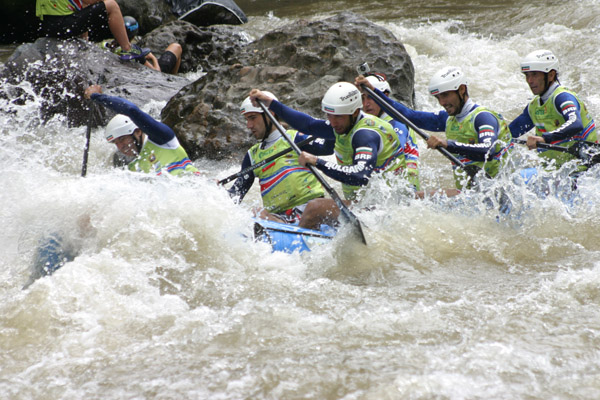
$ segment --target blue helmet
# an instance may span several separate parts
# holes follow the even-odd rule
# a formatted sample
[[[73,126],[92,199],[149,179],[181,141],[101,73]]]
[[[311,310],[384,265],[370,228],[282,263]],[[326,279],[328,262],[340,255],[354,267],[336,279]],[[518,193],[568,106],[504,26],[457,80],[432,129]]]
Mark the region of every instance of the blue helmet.
[[[136,19],[130,16],[125,16],[124,18],[125,26],[129,40],[132,40],[134,36],[138,33],[139,27],[139,25]]]

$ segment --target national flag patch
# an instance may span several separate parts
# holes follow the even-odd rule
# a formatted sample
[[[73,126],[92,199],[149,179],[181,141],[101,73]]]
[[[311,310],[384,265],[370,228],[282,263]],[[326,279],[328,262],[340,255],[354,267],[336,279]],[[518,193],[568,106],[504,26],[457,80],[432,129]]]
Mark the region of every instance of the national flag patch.
[[[357,147],[355,154],[357,155],[361,154],[362,155],[372,155],[373,153],[372,149],[369,147],[359,147],[358,149]]]

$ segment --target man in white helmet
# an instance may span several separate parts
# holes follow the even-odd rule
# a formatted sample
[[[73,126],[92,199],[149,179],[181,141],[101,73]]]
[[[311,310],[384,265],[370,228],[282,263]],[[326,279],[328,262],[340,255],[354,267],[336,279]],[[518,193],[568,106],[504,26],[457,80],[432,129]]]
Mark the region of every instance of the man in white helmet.
[[[594,120],[583,103],[575,93],[563,87],[558,80],[559,66],[557,57],[550,50],[536,50],[525,56],[522,60],[520,66],[529,87],[535,97],[525,108],[522,114],[510,123],[509,127],[513,137],[518,137],[535,127],[535,135],[527,137],[527,146],[531,149],[537,148],[537,143],[549,143],[569,148],[579,141],[597,141],[597,134]],[[565,162],[574,159],[574,156],[568,153],[550,150],[538,149],[543,157],[555,160],[557,168]],[[582,165],[581,170],[586,169]]]
[[[427,142],[428,148],[444,147],[454,154],[466,165],[474,165],[485,170],[488,175],[494,177],[499,172],[502,161],[510,147],[510,133],[507,124],[501,115],[476,104],[469,97],[466,77],[459,67],[447,67],[438,71],[432,78],[429,85],[430,94],[436,97],[439,103],[445,109],[436,113],[415,111],[391,99],[363,78],[357,80],[357,84],[364,84],[374,90],[377,94],[418,127],[433,132],[445,132],[446,139],[431,135]],[[464,172],[454,169],[456,188],[460,190],[465,186]],[[447,191],[448,195],[456,192]]]
[[[292,151],[237,179],[229,190],[230,195],[240,202],[251,188],[256,177],[259,179],[260,187],[264,208],[256,211],[256,215],[260,218],[278,222],[297,224],[307,204],[310,200],[324,196],[324,191],[322,186],[308,168],[301,166],[298,162],[298,155]],[[249,149],[243,160],[241,168],[243,170],[291,147],[272,122],[263,112],[262,108],[254,106],[248,96],[240,105],[240,110],[246,121],[246,125],[251,134],[259,141]],[[326,141],[322,139],[316,139],[303,147],[319,154],[331,154],[333,147],[333,141]],[[295,130],[287,130],[287,136],[296,143],[305,140],[308,136]],[[276,98],[271,92],[263,92],[275,100]]]
[[[310,116],[287,107],[267,94],[256,89],[251,91],[250,96],[252,100],[259,99],[292,127],[313,136],[335,141],[334,151],[338,162],[327,161],[307,152],[302,152],[299,158],[300,165],[311,164],[331,178],[341,182],[346,204],[355,199],[359,188],[367,184],[373,173],[399,173],[404,164],[403,149],[397,133],[389,123],[371,115],[362,112],[361,92],[352,84],[347,82],[338,82],[329,88],[322,100],[322,110],[327,114],[327,120],[316,119]],[[321,198],[309,202],[299,225],[306,228],[317,228],[323,223],[331,223],[338,219],[340,211],[332,198]]]
[[[417,144],[416,133],[401,122],[395,120],[390,116],[367,94],[362,93],[363,111],[369,114],[380,118],[390,123],[397,132],[403,146],[404,155],[406,164],[405,167],[407,179],[415,188],[416,190],[420,190],[419,171],[418,167],[419,163],[419,150]],[[368,73],[365,77],[373,87],[378,89],[388,97],[391,93],[391,88],[385,75],[380,73]]]
[[[129,101],[118,97],[103,94],[100,85],[92,85],[85,90],[84,97],[93,100],[118,113],[108,124],[106,128],[106,138],[109,143],[114,143],[120,152],[129,160],[128,167],[131,171],[150,172],[160,175],[167,173],[174,175],[185,173],[199,174],[198,170],[192,164],[186,152],[180,144],[172,129],[165,124],[156,120]]]

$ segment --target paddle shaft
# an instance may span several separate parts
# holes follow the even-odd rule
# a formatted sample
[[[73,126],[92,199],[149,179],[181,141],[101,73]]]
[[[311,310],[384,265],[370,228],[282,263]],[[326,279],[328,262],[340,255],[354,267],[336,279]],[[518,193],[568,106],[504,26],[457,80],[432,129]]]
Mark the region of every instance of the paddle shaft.
[[[292,147],[290,147],[273,155],[264,160],[250,166],[230,176],[219,181],[218,184],[221,185],[225,184],[256,169],[294,150]],[[305,139],[298,143],[298,148],[306,144],[314,139],[313,137],[309,137]]]
[[[307,164],[306,166],[314,175],[329,194],[339,208],[341,213],[356,229],[358,234],[365,245],[367,244],[362,228],[361,224],[357,217],[349,210],[337,193],[319,173],[314,165]],[[270,119],[280,132],[284,138],[299,156],[301,154],[301,150],[294,141],[290,139],[282,125],[273,116],[268,110],[266,106],[258,99],[255,99],[264,112]]]
[[[85,177],[87,172],[87,167],[89,151],[91,136],[91,129],[93,114],[93,104],[90,100],[89,106],[87,126],[86,135],[86,141],[84,149],[83,158],[81,177]]]
[[[427,141],[429,139],[429,135],[420,130],[416,125],[386,102],[376,93],[364,84],[360,86],[366,91],[375,101],[381,108],[385,110],[387,114],[411,128],[425,140]],[[441,147],[437,147],[436,149],[452,162],[464,170],[466,166],[446,149],[447,148]]]
[[[584,154],[580,152],[581,146],[587,145],[593,147],[600,147],[600,144],[594,142],[584,141],[579,141],[574,145],[570,147],[565,147],[557,145],[547,143],[543,142],[537,142],[536,146],[543,149],[556,151],[568,153],[586,162],[590,161],[595,164],[597,162],[593,154],[591,158],[589,154],[585,154],[589,158],[584,159]],[[527,144],[527,141],[523,139],[512,139],[513,142],[520,144]]]

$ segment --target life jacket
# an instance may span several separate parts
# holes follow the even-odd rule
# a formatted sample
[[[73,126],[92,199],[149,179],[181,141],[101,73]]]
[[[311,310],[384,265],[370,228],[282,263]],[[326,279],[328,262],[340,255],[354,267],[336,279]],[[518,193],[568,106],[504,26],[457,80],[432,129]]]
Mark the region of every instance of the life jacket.
[[[153,171],[157,175],[161,175],[165,172],[175,175],[179,175],[185,172],[189,172],[197,174],[200,173],[193,165],[186,152],[180,144],[177,148],[167,148],[159,146],[148,139],[147,138],[138,157],[128,165],[129,170],[148,173]]]
[[[420,190],[420,185],[418,164],[419,160],[419,154],[416,137],[416,132],[411,128],[406,127],[406,138],[403,150],[404,160],[404,172],[408,181],[414,186],[416,191]],[[395,120],[390,116],[384,113],[381,118],[394,126],[394,122],[401,124],[401,123]]]
[[[306,203],[312,199],[324,196],[324,190],[315,176],[308,168],[301,166],[298,162],[298,155],[294,152],[290,152],[285,155],[277,158],[258,169],[254,169],[254,175],[259,178],[260,189],[264,207],[271,212],[280,213]],[[290,147],[289,143],[282,136],[266,149],[261,148],[261,143],[257,143],[249,149],[248,154],[253,165],[265,159]],[[291,130],[286,133],[293,142],[299,131]]]
[[[446,123],[446,135],[447,139],[462,143],[466,143],[473,144],[478,143],[479,135],[474,126],[475,119],[480,112],[489,112],[495,116],[498,120],[500,125],[500,131],[497,141],[490,150],[488,155],[489,159],[485,161],[475,161],[461,155],[454,154],[464,165],[474,165],[485,170],[490,177],[496,176],[506,158],[511,147],[511,136],[508,125],[501,115],[490,110],[482,106],[477,106],[460,123],[455,116],[449,116]],[[455,167],[454,171],[455,183],[456,187],[461,189],[464,185],[465,172],[460,169]]]
[[[373,173],[396,174],[401,173],[406,164],[403,152],[403,148],[397,133],[390,123],[374,116],[365,114],[361,112],[359,119],[347,134],[335,134],[336,141],[334,151],[338,164],[343,165],[353,165],[355,156],[355,150],[352,146],[352,140],[355,133],[362,129],[372,130],[378,134],[381,138],[382,148],[378,149],[376,164]],[[344,195],[347,200],[352,200],[356,198],[356,193],[360,187],[342,183],[342,187]],[[359,153],[361,149],[355,149]]]
[[[535,97],[528,106],[528,112],[531,119],[536,127],[536,135],[541,136],[545,133],[550,132],[558,128],[565,123],[564,116],[555,108],[555,99],[558,94],[565,92],[573,95],[576,99],[580,106],[580,114],[584,128],[581,133],[572,137],[559,141],[553,142],[552,144],[569,148],[579,141],[597,141],[597,134],[594,120],[589,113],[584,103],[580,101],[577,95],[571,91],[559,85],[546,102],[541,105],[541,99],[539,95]],[[575,159],[576,157],[568,153],[552,150],[538,149],[541,156],[550,159],[554,159],[558,167],[568,161]],[[577,106],[570,102],[563,107]]]

